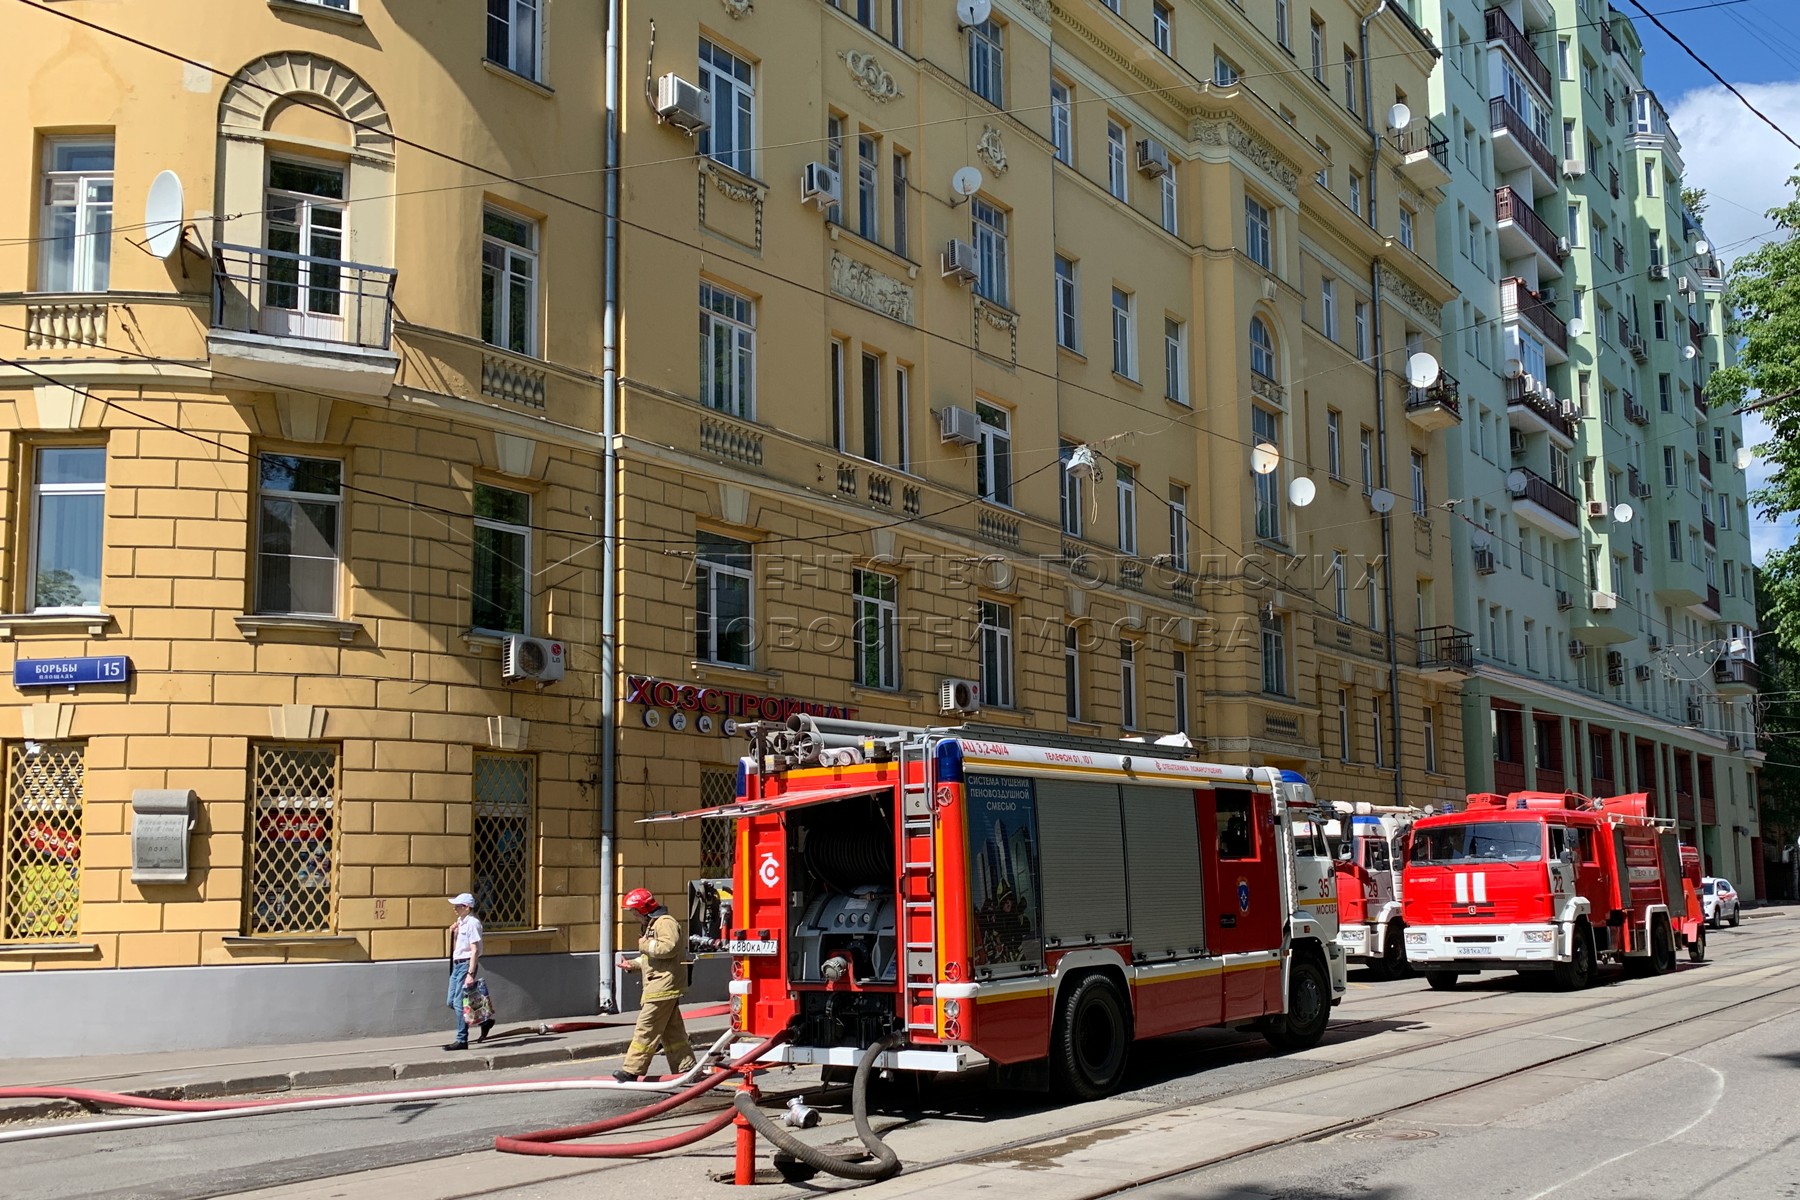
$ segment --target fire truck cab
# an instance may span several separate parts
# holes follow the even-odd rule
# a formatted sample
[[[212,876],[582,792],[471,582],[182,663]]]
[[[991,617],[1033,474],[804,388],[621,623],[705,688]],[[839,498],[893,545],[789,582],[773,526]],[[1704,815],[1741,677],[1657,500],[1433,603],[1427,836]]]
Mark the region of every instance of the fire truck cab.
[[[1405,840],[1415,820],[1432,810],[1340,802],[1334,806],[1339,814],[1340,835],[1336,885],[1339,902],[1339,943],[1350,962],[1366,962],[1383,978],[1401,978],[1409,972],[1402,907],[1404,889],[1402,868]]]
[[[1678,946],[1687,943],[1692,893],[1684,877],[1676,832],[1648,814],[1648,795],[1641,793],[1596,800],[1573,793],[1514,792],[1508,795],[1472,794],[1462,812],[1421,818],[1412,828],[1403,876],[1407,957],[1435,989],[1454,987],[1459,976],[1497,969],[1552,972],[1558,987],[1569,991],[1589,986],[1599,963],[1614,962],[1637,974],[1662,974],[1674,966]]]
[[[999,1082],[1095,1098],[1119,1087],[1132,1041],[1211,1025],[1257,1029],[1281,1049],[1315,1045],[1346,989],[1328,844],[1311,829],[1297,838],[1296,822],[1322,822],[1305,781],[1281,770],[1200,762],[1182,747],[1074,738],[1025,742],[1020,730],[903,729],[795,715],[784,724],[747,725],[753,752],[741,761],[736,802],[698,815],[736,817],[737,867],[724,950],[733,955],[732,1025],[749,1039],[790,1032],[766,1060],[848,1068],[870,1044],[898,1033],[906,1042],[878,1060],[887,1069],[955,1073],[990,1064]]]

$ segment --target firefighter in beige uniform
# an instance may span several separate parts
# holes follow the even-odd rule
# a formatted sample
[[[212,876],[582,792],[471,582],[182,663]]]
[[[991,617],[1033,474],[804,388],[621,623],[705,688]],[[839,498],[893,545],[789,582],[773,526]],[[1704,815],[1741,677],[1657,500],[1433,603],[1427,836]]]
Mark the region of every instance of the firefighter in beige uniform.
[[[621,960],[623,968],[643,973],[641,1008],[624,1063],[614,1077],[626,1083],[641,1079],[649,1066],[659,1043],[676,1075],[692,1068],[696,1061],[678,1005],[685,988],[685,967],[680,957],[686,942],[679,923],[647,888],[635,888],[624,897],[623,906],[644,920],[644,932],[639,942],[640,958]]]

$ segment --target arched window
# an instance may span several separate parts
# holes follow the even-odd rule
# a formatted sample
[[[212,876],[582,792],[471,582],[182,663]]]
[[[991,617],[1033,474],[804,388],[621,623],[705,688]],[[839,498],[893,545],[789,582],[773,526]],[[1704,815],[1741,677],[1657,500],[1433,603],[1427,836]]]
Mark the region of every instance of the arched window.
[[[1270,380],[1277,379],[1274,344],[1267,323],[1259,316],[1252,316],[1249,329],[1251,368],[1254,373]]]

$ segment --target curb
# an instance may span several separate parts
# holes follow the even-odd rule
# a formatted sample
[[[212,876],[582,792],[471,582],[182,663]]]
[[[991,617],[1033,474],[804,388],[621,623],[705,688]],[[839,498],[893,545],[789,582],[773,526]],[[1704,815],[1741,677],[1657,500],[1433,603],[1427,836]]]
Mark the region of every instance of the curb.
[[[1764,908],[1762,909],[1742,909],[1742,917],[1746,920],[1785,917],[1789,914],[1785,908]]]

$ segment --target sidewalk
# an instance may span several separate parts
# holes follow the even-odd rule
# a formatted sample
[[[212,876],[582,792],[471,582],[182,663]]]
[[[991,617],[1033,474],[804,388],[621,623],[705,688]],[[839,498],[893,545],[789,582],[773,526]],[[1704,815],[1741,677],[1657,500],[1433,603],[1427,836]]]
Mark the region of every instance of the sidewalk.
[[[540,1022],[497,1025],[488,1041],[458,1053],[442,1050],[449,1033],[223,1049],[25,1060],[4,1064],[0,1087],[63,1086],[170,1099],[193,1099],[264,1094],[516,1069],[547,1064],[581,1062],[623,1054],[629,1042],[635,1013],[601,1017],[571,1017],[567,1021],[607,1021],[608,1027],[563,1034],[540,1033]],[[728,1026],[727,1009],[720,1003],[683,1005],[687,1025],[697,1049],[709,1046]],[[80,1112],[83,1106],[61,1100],[0,1100],[0,1124]]]

